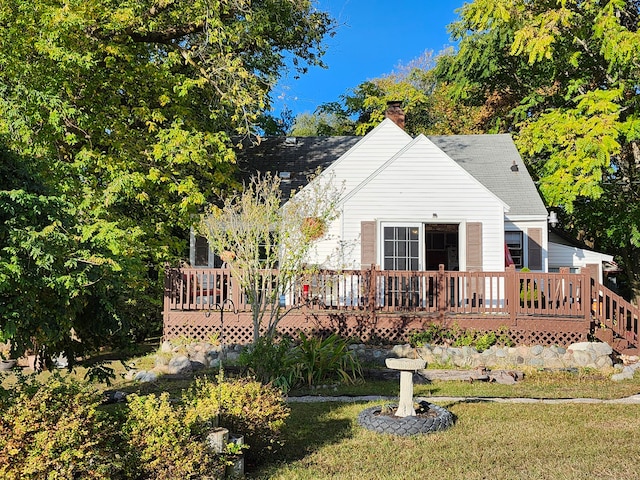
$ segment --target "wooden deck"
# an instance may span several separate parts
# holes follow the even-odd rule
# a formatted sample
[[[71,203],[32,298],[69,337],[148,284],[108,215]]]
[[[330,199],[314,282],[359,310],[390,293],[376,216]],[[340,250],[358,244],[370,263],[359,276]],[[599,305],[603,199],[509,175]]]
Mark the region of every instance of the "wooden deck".
[[[625,340],[628,344],[637,345],[639,310],[592,279],[587,269],[580,274],[519,272],[512,267],[503,272],[467,272],[445,271],[441,265],[440,270],[419,272],[367,270],[359,271],[323,271],[301,277],[298,282],[282,299],[287,307],[296,307],[281,320],[278,330],[282,333],[295,335],[298,330],[322,332],[333,331],[365,340],[380,339],[392,342],[405,341],[412,332],[422,330],[432,323],[486,331],[506,328],[516,344],[554,344],[565,345],[578,341],[586,341],[592,334]],[[166,270],[164,309],[164,338],[169,339],[182,336],[204,339],[211,335],[218,335],[227,343],[245,344],[252,341],[251,308],[233,280],[229,270],[184,268]]]

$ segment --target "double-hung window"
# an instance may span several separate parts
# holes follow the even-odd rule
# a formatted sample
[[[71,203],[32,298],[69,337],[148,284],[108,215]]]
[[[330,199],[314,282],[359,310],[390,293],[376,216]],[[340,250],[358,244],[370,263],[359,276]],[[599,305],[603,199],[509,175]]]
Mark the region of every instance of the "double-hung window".
[[[519,231],[505,231],[505,241],[506,243],[516,268],[521,268],[524,266],[523,243],[523,232]]]

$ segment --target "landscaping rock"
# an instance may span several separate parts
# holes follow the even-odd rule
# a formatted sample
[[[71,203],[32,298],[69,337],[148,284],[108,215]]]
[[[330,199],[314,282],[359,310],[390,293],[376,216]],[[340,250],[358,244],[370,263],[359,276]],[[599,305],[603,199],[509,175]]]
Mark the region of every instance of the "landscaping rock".
[[[595,352],[586,350],[573,350],[573,359],[575,364],[580,367],[586,367],[595,362]]]
[[[171,359],[168,364],[168,373],[173,374],[182,374],[191,373],[193,370],[191,362],[189,358],[185,355],[180,355],[172,358]]]
[[[150,371],[138,371],[135,375],[133,379],[134,380],[142,383],[146,383],[153,382],[157,381],[158,376],[156,372]]]
[[[544,350],[544,347],[540,345],[535,345],[537,346],[533,346],[530,351],[531,355],[536,356],[538,356],[542,354]]]
[[[416,354],[429,363],[450,364],[457,367],[464,368],[483,366],[507,368],[522,365],[546,369],[562,369],[576,367],[606,369],[614,365],[610,355],[612,350],[609,345],[598,342],[578,342],[567,349],[557,346],[544,346],[538,345],[530,346],[507,347],[493,346],[481,353],[470,347],[451,347],[442,345],[424,346],[414,350],[408,345],[397,345],[389,352],[390,356],[405,356],[405,358],[414,358]]]

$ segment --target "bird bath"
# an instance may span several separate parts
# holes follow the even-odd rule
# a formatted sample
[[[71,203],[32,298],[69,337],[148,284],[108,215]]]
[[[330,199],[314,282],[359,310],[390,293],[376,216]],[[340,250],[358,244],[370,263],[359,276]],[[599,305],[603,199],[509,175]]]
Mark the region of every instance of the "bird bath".
[[[387,358],[385,361],[387,368],[400,371],[400,391],[398,407],[396,411],[395,415],[399,417],[415,416],[416,414],[413,404],[413,372],[422,369],[426,366],[426,361],[422,359],[396,358]]]
[[[413,399],[413,372],[425,368],[426,362],[422,359],[396,358],[389,358],[385,361],[387,368],[400,371],[400,390],[399,401],[394,414],[390,413],[394,405],[369,407],[358,414],[358,422],[363,428],[381,433],[388,433],[400,436],[407,436],[444,430],[452,426],[456,420],[453,414],[443,407],[435,405],[423,400],[417,403],[417,412]]]

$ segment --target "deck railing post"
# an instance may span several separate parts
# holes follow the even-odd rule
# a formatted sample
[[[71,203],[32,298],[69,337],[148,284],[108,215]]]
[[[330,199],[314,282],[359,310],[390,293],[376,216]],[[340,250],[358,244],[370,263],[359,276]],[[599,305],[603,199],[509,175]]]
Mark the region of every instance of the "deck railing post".
[[[589,332],[591,329],[591,317],[592,293],[591,271],[589,266],[585,266],[580,269],[581,276],[580,280],[580,291],[576,292],[578,297],[577,300],[580,306],[581,312],[585,321],[585,325]]]
[[[444,264],[439,264],[439,267],[437,277],[437,302],[438,314],[441,321],[444,321],[444,318],[447,307],[446,305],[447,301],[446,281],[445,276],[445,268]]]
[[[508,265],[505,270],[505,287],[507,307],[508,309],[511,327],[515,327],[517,319],[517,312],[519,304],[519,287],[516,269],[514,265]]]
[[[366,271],[365,275],[368,277],[368,306],[367,304],[368,314],[375,315],[377,300],[377,274],[375,265],[371,265],[370,269]]]

